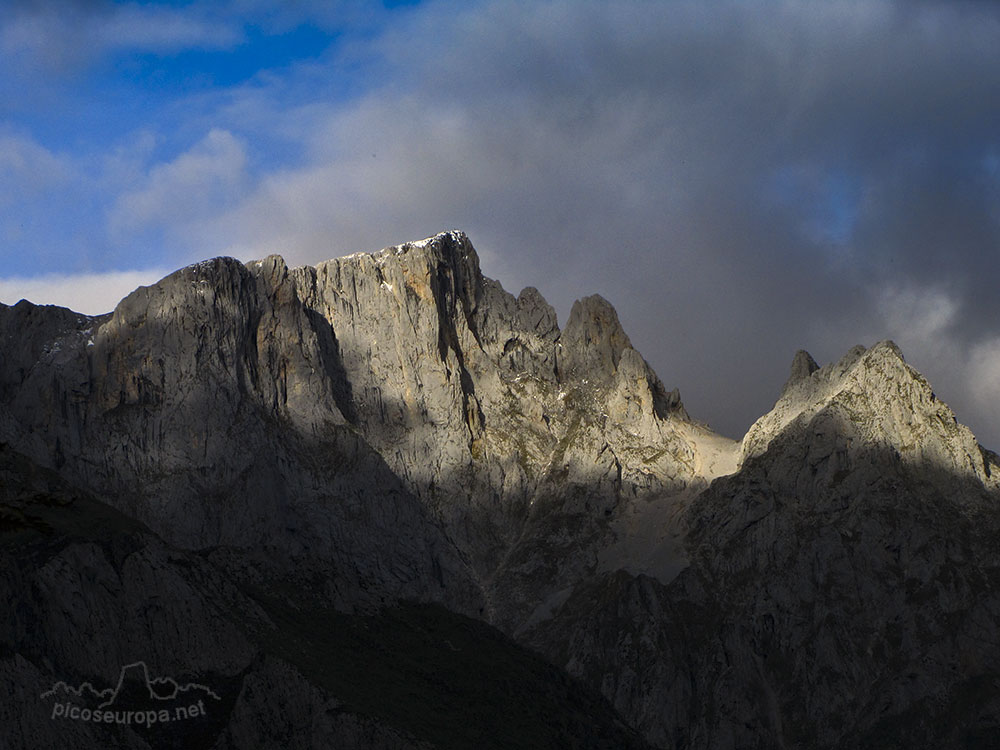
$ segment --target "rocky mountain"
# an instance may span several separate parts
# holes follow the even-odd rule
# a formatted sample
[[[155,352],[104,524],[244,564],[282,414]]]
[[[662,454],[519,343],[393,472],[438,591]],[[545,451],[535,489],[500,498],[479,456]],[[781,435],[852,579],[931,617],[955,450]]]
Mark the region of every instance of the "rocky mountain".
[[[450,231],[425,240],[290,270],[279,256],[245,264],[225,257],[190,266],[126,297],[111,314],[94,318],[25,302],[0,308],[0,595],[11,614],[0,632],[1,745],[15,747],[505,747],[988,747],[1000,744],[1000,458],[981,447],[889,341],[856,350],[824,368],[800,351],[776,406],[737,443],[694,421],[631,344],[611,304],[596,295],[576,302],[564,327],[535,288],[512,295],[484,275],[467,236]],[[156,674],[204,685],[219,696],[200,718],[116,724],[65,718],[39,697],[57,683],[112,688],[123,667],[142,660]]]

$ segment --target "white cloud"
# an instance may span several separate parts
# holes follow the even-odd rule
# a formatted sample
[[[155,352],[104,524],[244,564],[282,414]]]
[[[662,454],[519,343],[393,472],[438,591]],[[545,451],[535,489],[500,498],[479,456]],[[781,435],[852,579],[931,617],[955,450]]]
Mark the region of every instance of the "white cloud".
[[[911,285],[904,286],[892,285],[881,291],[880,306],[884,319],[884,325],[892,337],[914,343],[924,347],[936,347],[950,339],[949,330],[957,320],[960,307],[957,299],[943,290]]]
[[[20,57],[40,64],[49,70],[70,71],[109,51],[131,51],[164,54],[176,53],[188,49],[225,49],[233,47],[243,39],[243,32],[240,26],[214,19],[201,12],[199,5],[177,8],[138,3],[99,5],[87,3],[30,3],[0,17],[0,51],[10,57]]]
[[[197,17],[190,12],[166,7],[135,4],[117,5],[113,14],[95,26],[92,33],[96,42],[110,49],[120,49],[167,53],[193,48],[206,49],[230,48],[239,43],[243,37],[242,32],[231,25]]]
[[[51,304],[67,307],[77,312],[93,315],[110,312],[122,298],[139,286],[152,284],[165,276],[168,271],[153,268],[140,271],[118,271],[114,272],[70,275],[52,274],[31,278],[0,278],[0,301],[11,306],[23,298],[37,304]]]
[[[18,196],[25,197],[25,193],[30,193],[65,184],[71,177],[73,173],[72,165],[66,158],[58,156],[31,139],[10,135],[0,135],[0,184],[9,187],[0,191],[0,206],[14,201]]]
[[[226,130],[214,129],[190,149],[168,162],[157,164],[150,169],[138,187],[119,196],[109,213],[109,229],[113,237],[120,241],[147,228],[164,229],[181,235],[192,224],[218,215],[241,196],[246,184],[247,156],[243,142]]]

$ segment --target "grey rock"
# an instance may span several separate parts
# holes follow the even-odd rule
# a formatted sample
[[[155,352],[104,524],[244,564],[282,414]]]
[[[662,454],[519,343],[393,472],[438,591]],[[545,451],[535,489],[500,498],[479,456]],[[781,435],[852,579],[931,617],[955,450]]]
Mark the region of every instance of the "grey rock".
[[[285,578],[275,578],[273,568],[250,556],[219,549],[208,555],[173,548],[143,526],[4,446],[0,446],[0,597],[9,606],[0,633],[0,687],[6,697],[0,704],[0,747],[100,747],[157,748],[334,747],[402,750],[463,746],[478,733],[489,747],[517,746],[536,735],[548,745],[641,749],[645,745],[596,694],[575,684],[556,669],[487,626],[429,605],[348,615],[329,608],[321,584],[329,571],[290,571]],[[127,666],[141,661],[148,677],[202,685],[206,714],[197,720],[172,722],[151,733],[138,725],[116,726],[56,716],[57,703],[99,708],[96,692],[111,692]],[[500,680],[456,701],[454,683],[466,681],[469,668],[491,668]],[[518,682],[515,694],[504,691],[510,681]],[[564,723],[545,726],[553,714]],[[85,684],[96,698],[88,704]],[[123,709],[139,707],[126,700]]]
[[[423,747],[432,735],[380,710],[378,690],[362,712],[335,677],[352,659],[329,635],[350,639],[375,660],[406,661],[387,641],[428,649],[435,664],[450,665],[434,629],[497,648],[504,664],[526,664],[518,647],[460,619],[481,618],[565,670],[535,672],[539,695],[561,695],[566,672],[603,694],[633,729],[657,746],[698,748],[882,746],[889,742],[966,747],[1000,727],[1000,654],[996,653],[1000,460],[980,445],[891,342],[858,348],[823,368],[799,351],[776,405],[736,443],[695,422],[629,341],[612,306],[598,295],[577,301],[562,331],[551,306],[530,286],[515,297],[483,275],[469,237],[454,231],[416,242],[292,269],[278,255],[246,264],[225,257],[190,266],[126,297],[111,315],[91,318],[58,308],[0,305],[0,437],[19,458],[2,477],[4,562],[1,595],[13,613],[0,644],[0,673],[9,692],[21,681],[112,675],[137,647],[168,669],[205,672],[239,687],[205,747],[241,747],[262,736],[295,746]],[[14,732],[44,744],[96,742],[88,729],[57,737],[51,724],[6,713]],[[102,661],[87,650],[96,633],[117,633]],[[365,641],[371,627],[385,628],[387,644]],[[392,614],[401,602],[417,603],[419,615]],[[34,495],[67,500],[40,505]]]
[[[533,333],[543,339],[554,340],[559,334],[556,312],[544,299],[537,289],[533,287],[527,287],[519,293],[517,300],[517,328],[526,332]]]
[[[631,344],[620,323],[616,311],[607,301],[598,294],[575,301],[565,328],[560,337],[558,368],[565,378],[588,377],[600,380],[610,378],[617,369],[623,350],[631,348]]]
[[[807,351],[799,350],[795,355],[791,365],[789,379],[787,380],[783,389],[783,393],[806,380],[815,372],[819,369],[819,366]]]

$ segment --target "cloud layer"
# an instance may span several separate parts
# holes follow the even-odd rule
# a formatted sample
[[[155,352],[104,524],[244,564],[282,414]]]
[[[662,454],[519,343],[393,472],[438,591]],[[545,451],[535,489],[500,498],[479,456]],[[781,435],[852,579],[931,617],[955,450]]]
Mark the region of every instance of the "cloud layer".
[[[795,350],[804,346],[820,360],[836,359],[852,345],[892,337],[987,444],[1000,447],[1000,301],[993,277],[1000,241],[1000,8],[980,2],[721,2],[504,2],[430,3],[374,17],[351,5],[322,18],[300,3],[297,16],[270,19],[276,33],[309,19],[340,34],[324,54],[266,69],[238,84],[165,101],[115,142],[81,160],[17,132],[0,142],[0,172],[20,168],[7,151],[42,149],[54,197],[71,195],[72,175],[100,176],[96,227],[80,233],[82,247],[102,246],[120,267],[143,246],[161,267],[222,253],[248,258],[278,251],[299,264],[418,238],[455,226],[467,230],[483,257],[483,270],[514,290],[536,284],[565,317],[573,298],[597,291],[615,303],[632,339],[668,384],[680,386],[691,413],[736,436],[774,401]],[[197,2],[164,28],[179,43],[230,46],[246,29],[232,18],[263,18],[257,5],[219,17]],[[167,41],[116,35],[163,51]]]
[[[147,286],[155,283],[170,272],[166,269],[153,268],[140,271],[113,272],[97,274],[49,274],[28,278],[0,278],[0,302],[12,306],[22,299],[27,299],[36,304],[59,305],[89,315],[98,315],[111,311],[121,299],[140,286]]]

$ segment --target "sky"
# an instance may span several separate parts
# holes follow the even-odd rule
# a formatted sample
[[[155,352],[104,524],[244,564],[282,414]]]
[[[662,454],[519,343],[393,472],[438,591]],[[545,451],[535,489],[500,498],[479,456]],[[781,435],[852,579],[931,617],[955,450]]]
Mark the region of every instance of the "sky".
[[[62,304],[87,313],[109,312],[128,291],[189,263],[224,254],[247,260],[278,252],[295,266],[462,228],[476,245],[484,272],[513,292],[536,285],[565,322],[574,299],[598,292],[614,304],[631,339],[669,388],[678,387],[690,415],[737,439],[777,398],[796,350],[806,348],[821,364],[837,360],[852,346],[891,338],[987,447],[1000,449],[1000,4],[978,0],[716,0],[487,0],[395,2],[231,0],[115,3],[102,0],[7,0],[0,10],[0,299]]]

